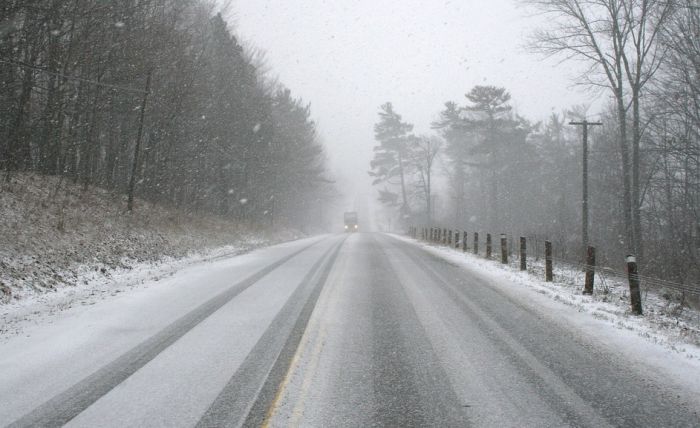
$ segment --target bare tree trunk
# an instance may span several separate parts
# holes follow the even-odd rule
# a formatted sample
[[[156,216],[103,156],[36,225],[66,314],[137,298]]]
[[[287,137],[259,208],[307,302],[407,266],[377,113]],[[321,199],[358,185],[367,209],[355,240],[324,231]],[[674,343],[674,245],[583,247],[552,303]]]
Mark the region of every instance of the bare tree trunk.
[[[136,179],[139,163],[139,158],[141,142],[143,131],[144,120],[148,97],[150,90],[151,80],[153,69],[151,68],[147,73],[145,87],[139,113],[140,114],[139,118],[137,134],[133,156],[132,166],[127,193],[128,198],[127,205],[127,209],[130,213],[133,210],[134,194]]]
[[[401,189],[402,195],[402,205],[401,203],[402,214],[408,214],[408,205],[404,173],[404,168],[402,156],[400,150],[398,153],[398,162],[400,178]]]
[[[430,224],[432,220],[431,217],[432,210],[431,203],[431,182],[432,166],[430,161],[429,161],[427,169],[426,204],[426,211],[427,209],[426,218],[428,223]]]
[[[633,88],[633,126],[632,149],[632,198],[633,240],[634,246],[633,251],[637,256],[637,260],[642,264],[643,254],[641,216],[641,206],[642,204],[640,192],[640,142],[641,138],[640,121],[639,88]]]
[[[30,100],[34,85],[34,72],[27,68],[24,73],[22,81],[21,90],[18,100],[18,104],[14,120],[11,126],[8,144],[8,170],[25,170],[31,166],[31,155],[29,135],[29,130]],[[28,64],[34,64],[36,61],[38,50],[35,46],[29,46],[25,57]]]
[[[623,195],[623,222],[625,233],[625,246],[629,251],[633,251],[634,247],[634,242],[632,226],[632,210],[630,164],[629,153],[629,148],[627,140],[626,123],[626,110],[622,96],[622,86],[620,86],[616,94],[617,100],[617,105],[619,141],[622,167]]]

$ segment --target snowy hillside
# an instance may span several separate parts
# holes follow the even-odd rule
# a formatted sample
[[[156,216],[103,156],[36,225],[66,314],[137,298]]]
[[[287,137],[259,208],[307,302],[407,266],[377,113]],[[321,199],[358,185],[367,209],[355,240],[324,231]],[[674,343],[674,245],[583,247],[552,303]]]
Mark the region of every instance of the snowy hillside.
[[[3,304],[63,288],[97,282],[108,282],[116,274],[122,275],[132,270],[178,260],[187,257],[209,257],[224,253],[237,253],[271,242],[277,242],[297,238],[299,233],[257,230],[207,215],[189,214],[138,200],[133,214],[126,213],[124,196],[93,187],[85,188],[68,180],[20,173],[0,186],[0,259],[0,296]]]

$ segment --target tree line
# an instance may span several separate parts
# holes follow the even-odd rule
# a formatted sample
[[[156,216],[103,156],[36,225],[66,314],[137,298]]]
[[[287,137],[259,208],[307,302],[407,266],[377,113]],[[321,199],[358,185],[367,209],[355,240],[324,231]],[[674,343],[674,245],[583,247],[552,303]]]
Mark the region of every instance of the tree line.
[[[684,282],[700,281],[700,43],[700,8],[693,0],[526,0],[528,4],[546,13],[548,26],[533,34],[530,46],[536,52],[582,61],[589,66],[576,82],[607,95],[610,101],[595,117],[604,124],[591,130],[589,165],[590,242],[596,246],[603,263],[620,267],[624,254],[636,254],[645,272]],[[508,89],[494,86],[476,86],[467,92],[463,102],[447,101],[432,125],[443,146],[439,156],[446,184],[437,197],[442,201],[437,220],[459,227],[548,237],[572,260],[581,259],[581,130],[569,123],[584,120],[590,113],[585,106],[574,106],[541,122],[533,122],[513,112]],[[376,183],[384,186],[380,193],[382,202],[403,208],[404,218],[417,223],[431,218],[430,198],[423,192],[416,197],[400,188],[422,188],[407,160],[412,158],[411,125],[387,120],[387,109],[382,105],[375,135],[378,142],[371,167]],[[381,130],[394,122],[393,139],[387,140]]]
[[[220,14],[214,14],[208,2],[187,0],[6,0],[0,6],[0,167],[6,179],[21,171],[63,176],[88,186],[94,185],[129,194],[132,187],[138,197],[194,212],[207,212],[243,221],[305,226],[312,201],[328,197],[331,183],[326,176],[324,151],[309,106],[267,75],[260,51],[242,46]]]

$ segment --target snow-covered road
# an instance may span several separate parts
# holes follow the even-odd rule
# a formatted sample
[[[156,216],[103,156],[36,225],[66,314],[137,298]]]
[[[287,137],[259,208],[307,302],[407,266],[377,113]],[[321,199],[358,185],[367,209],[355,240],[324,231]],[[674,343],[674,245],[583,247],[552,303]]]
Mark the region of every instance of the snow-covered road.
[[[0,344],[0,423],[15,426],[369,426],[700,426],[700,397],[646,362],[643,355],[632,356],[633,350],[613,349],[584,330],[493,284],[468,269],[442,259],[412,243],[381,234],[361,233],[310,238],[187,268],[165,280],[83,307],[73,308]]]

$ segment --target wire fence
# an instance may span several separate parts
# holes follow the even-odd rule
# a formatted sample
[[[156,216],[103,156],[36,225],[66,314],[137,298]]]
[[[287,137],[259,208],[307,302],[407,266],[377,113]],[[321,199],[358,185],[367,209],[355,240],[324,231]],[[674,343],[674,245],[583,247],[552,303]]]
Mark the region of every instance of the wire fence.
[[[582,260],[575,260],[568,256],[571,252],[561,246],[552,245],[552,253],[551,260],[556,267],[559,275],[567,275],[570,282],[582,281],[582,277],[588,269],[593,269],[595,273],[595,281],[599,284],[598,288],[607,289],[615,283],[626,283],[629,278],[627,270],[605,266],[588,265]],[[655,290],[659,291],[667,290],[682,294],[700,297],[700,284],[678,282],[642,274],[636,274],[644,291]],[[546,239],[540,236],[524,236],[526,240],[526,257],[528,270],[544,275],[545,247]],[[453,247],[473,254],[474,236],[475,231],[469,232],[464,240],[464,230],[435,227],[438,243],[448,243]],[[508,264],[514,267],[518,267],[520,263],[519,244],[520,235],[510,233],[505,234],[507,245]],[[491,259],[497,261],[501,261],[501,234],[492,234]],[[430,227],[426,228],[413,228],[414,237],[430,240]],[[486,233],[479,232],[478,254],[482,256],[486,254]],[[467,249],[463,248],[466,241]]]

